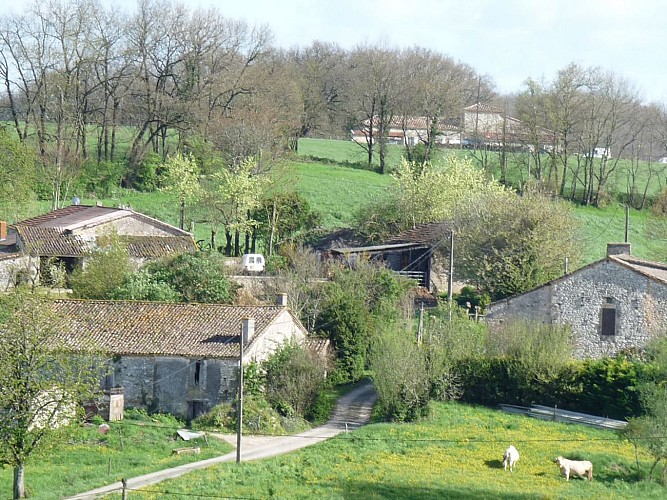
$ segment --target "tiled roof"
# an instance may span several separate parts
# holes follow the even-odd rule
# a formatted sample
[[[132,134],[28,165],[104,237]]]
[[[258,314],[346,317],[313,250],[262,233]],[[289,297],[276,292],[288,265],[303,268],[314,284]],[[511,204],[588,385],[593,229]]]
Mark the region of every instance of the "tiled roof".
[[[325,338],[317,337],[308,337],[305,342],[306,347],[310,350],[320,355],[326,354],[330,349],[330,340]]]
[[[613,262],[635,272],[659,282],[663,284],[667,284],[667,264],[639,259],[628,254],[611,255],[583,266],[569,274],[566,274],[542,284],[532,289],[491,303],[489,307],[499,303],[507,302],[521,296],[531,293],[536,290],[544,288],[561,283],[582,272],[609,261]]]
[[[196,250],[195,242],[190,233],[155,219],[128,209],[121,209],[93,206],[73,205],[19,222],[13,226],[17,233],[22,244],[22,250],[43,256],[80,257],[90,253],[96,246],[96,242],[88,238],[84,238],[76,234],[76,229],[98,225],[120,219],[133,219],[166,232],[168,236],[142,236],[120,235],[121,239],[127,242],[130,255],[140,258],[160,258],[174,253],[191,252]]]
[[[504,110],[500,108],[486,104],[482,103],[477,103],[467,107],[463,109],[466,111],[483,113],[504,114]]]
[[[124,236],[119,239],[126,242],[130,255],[137,257],[150,259],[163,257],[168,255],[195,251],[195,244],[192,236],[171,236],[167,237],[151,236]]]
[[[103,218],[121,212],[128,212],[125,210],[116,208],[95,206],[76,205],[66,207],[48,212],[35,217],[18,222],[13,226],[63,227],[101,217]]]
[[[667,283],[667,264],[666,264],[639,259],[628,254],[620,254],[607,257],[611,260],[618,262],[627,267],[646,276],[653,278],[664,283]]]
[[[95,242],[80,237],[76,235],[63,233],[59,228],[27,226],[17,226],[17,231],[23,243],[24,250],[42,256],[81,257],[89,254],[96,246]],[[125,242],[131,256],[150,259],[162,257],[176,253],[191,252],[195,250],[195,243],[191,236],[124,236],[119,237],[120,241]]]
[[[427,117],[419,117],[421,116],[413,117],[393,116],[389,122],[389,127],[402,130],[405,126],[405,130],[428,130],[431,125],[431,119]],[[450,131],[458,131],[458,127],[450,123],[440,120],[437,125],[438,130],[439,132]],[[375,117],[373,122],[376,127],[379,122],[379,118]],[[368,119],[363,121],[366,128],[371,123]]]
[[[25,226],[14,226],[22,243],[23,250],[37,255],[69,257],[82,256],[89,253],[93,248],[90,242],[72,234],[64,234],[61,229],[54,227],[44,227],[33,225]]]
[[[429,245],[436,245],[444,239],[449,239],[449,232],[452,226],[450,222],[434,222],[436,223],[421,224],[412,229],[407,230],[391,238],[385,242],[386,244],[407,243],[421,243]]]
[[[215,304],[194,304],[122,301],[56,300],[52,306],[58,319],[59,339],[74,351],[83,350],[88,346],[93,345],[110,354],[156,356],[180,356],[210,358],[233,358],[238,356],[242,318],[255,318],[255,335],[250,341],[249,345],[287,310],[291,321],[300,325],[289,310],[280,306],[260,306],[244,307]]]

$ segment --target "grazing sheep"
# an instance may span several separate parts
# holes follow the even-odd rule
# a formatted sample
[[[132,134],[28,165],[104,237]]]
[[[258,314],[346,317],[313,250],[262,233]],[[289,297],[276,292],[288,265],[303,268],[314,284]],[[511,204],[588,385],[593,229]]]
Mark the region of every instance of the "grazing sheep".
[[[519,459],[519,454],[516,448],[511,444],[504,453],[503,460],[503,466],[506,471],[509,465],[510,472],[513,472],[513,468],[516,463]]]
[[[581,477],[585,477],[591,482],[593,478],[593,464],[589,461],[579,461],[569,460],[559,456],[556,460],[556,464],[559,466],[561,474],[565,476],[567,482],[569,481],[570,475]]]

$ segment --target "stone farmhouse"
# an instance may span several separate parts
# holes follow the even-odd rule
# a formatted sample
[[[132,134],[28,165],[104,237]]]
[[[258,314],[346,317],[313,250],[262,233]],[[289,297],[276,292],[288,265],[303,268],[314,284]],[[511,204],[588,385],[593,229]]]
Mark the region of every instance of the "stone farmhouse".
[[[485,318],[492,323],[515,319],[529,319],[550,324],[567,324],[571,327],[575,345],[575,355],[579,358],[596,358],[614,355],[624,350],[644,347],[653,336],[666,333],[667,325],[667,265],[638,259],[631,255],[631,247],[629,243],[608,244],[606,257],[527,292],[492,303],[487,309]]]
[[[109,373],[102,382],[103,388],[111,399],[122,396],[124,406],[169,413],[189,419],[209,410],[216,404],[233,399],[237,394],[240,339],[244,339],[244,363],[264,360],[282,344],[291,340],[305,342],[307,331],[288,307],[285,294],[280,294],[275,305],[244,307],[218,304],[172,303],[128,301],[56,300],[52,305],[60,330],[59,339],[75,353],[84,350],[85,346],[93,345],[111,357]],[[314,342],[319,350],[326,348],[322,342]]]
[[[9,225],[0,221],[0,289],[7,289],[26,276],[44,278],[50,266],[63,266],[68,273],[84,262],[89,253],[99,246],[100,238],[114,234],[127,244],[131,258],[139,265],[148,260],[153,260],[179,253],[196,251],[196,245],[191,234],[175,227],[127,208],[114,208],[98,206],[73,205]]]

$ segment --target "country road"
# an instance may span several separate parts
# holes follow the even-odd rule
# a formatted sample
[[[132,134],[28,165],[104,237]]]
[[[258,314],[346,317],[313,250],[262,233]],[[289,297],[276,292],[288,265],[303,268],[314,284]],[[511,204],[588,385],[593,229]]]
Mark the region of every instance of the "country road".
[[[300,434],[290,436],[262,437],[243,437],[241,444],[241,461],[247,461],[261,459],[286,453],[321,442],[347,430],[352,430],[357,427],[368,423],[372,409],[377,397],[371,382],[364,382],[338,400],[332,418],[325,424]],[[174,478],[195,470],[209,467],[222,462],[234,461],[236,457],[236,450],[222,456],[183,465],[132,478],[126,480],[126,487],[131,490],[156,484],[164,480]],[[114,492],[122,491],[121,481],[67,498],[71,500],[85,500],[100,498]],[[227,436],[232,445],[236,445],[236,436]]]

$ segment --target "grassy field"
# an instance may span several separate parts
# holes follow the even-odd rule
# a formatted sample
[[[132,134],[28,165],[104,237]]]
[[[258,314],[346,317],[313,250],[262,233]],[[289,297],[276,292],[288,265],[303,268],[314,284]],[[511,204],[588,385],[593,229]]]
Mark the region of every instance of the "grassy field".
[[[296,160],[286,162],[272,169],[276,189],[298,191],[308,200],[312,207],[323,215],[323,229],[348,227],[352,224],[354,212],[372,199],[384,196],[387,188],[393,181],[389,175],[382,175],[360,167],[365,162],[364,151],[351,141],[339,141],[316,139],[302,139],[299,144],[299,155]],[[584,264],[604,257],[607,242],[624,241],[625,209],[620,203],[611,203],[604,208],[573,206],[575,216],[581,223],[579,234]],[[128,205],[138,211],[172,224],[178,225],[177,201],[164,192],[142,193],[125,190],[119,188],[112,197],[100,200],[83,198],[82,203],[93,204],[99,201],[106,206]],[[647,230],[647,223],[653,219],[648,211],[631,210],[629,238],[635,255],[650,260],[667,260],[667,252],[662,237]],[[210,231],[207,225],[195,225],[195,239],[208,240]],[[390,164],[397,164],[402,153],[402,147],[390,146]],[[31,216],[48,211],[48,203],[44,202],[33,208]],[[455,154],[468,154],[464,150]]]
[[[232,449],[227,443],[212,438],[207,441],[200,439],[186,442],[177,437],[176,430],[182,428],[184,424],[169,416],[156,416],[150,417],[138,412],[127,412],[124,421],[110,423],[111,429],[107,435],[99,434],[95,425],[73,429],[62,435],[29,460],[25,470],[26,486],[30,498],[41,499],[58,499],[118,481],[118,480],[225,454]],[[0,470],[0,498],[12,498],[13,470],[6,467]],[[201,446],[200,455],[187,454],[177,455],[171,453],[174,448]]]
[[[287,455],[239,465],[228,463],[192,473],[184,477],[143,489],[141,498],[153,499],[184,495],[253,499],[268,498],[284,499],[307,498],[338,499],[508,498],[664,498],[666,489],[656,484],[638,480],[633,447],[610,431],[595,430],[584,426],[545,422],[526,417],[453,403],[434,405],[434,416],[429,420],[413,424],[374,424],[347,435]],[[594,464],[594,481],[574,480],[565,482],[553,461],[558,455],[591,460]],[[522,455],[513,474],[502,470],[502,453],[509,444],[514,444]],[[641,470],[645,472],[651,463],[649,457],[640,450],[639,457]]]

